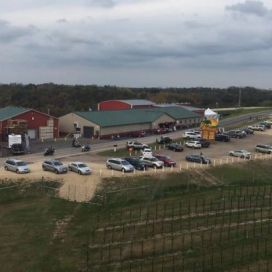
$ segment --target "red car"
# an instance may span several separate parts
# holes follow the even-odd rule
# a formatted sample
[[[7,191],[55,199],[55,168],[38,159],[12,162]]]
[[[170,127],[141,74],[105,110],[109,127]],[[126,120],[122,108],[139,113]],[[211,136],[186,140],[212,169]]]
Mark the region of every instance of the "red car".
[[[155,157],[161,161],[165,162],[164,163],[164,166],[169,167],[174,167],[176,166],[176,162],[171,159],[170,157],[163,155],[159,154],[155,154],[154,157]]]

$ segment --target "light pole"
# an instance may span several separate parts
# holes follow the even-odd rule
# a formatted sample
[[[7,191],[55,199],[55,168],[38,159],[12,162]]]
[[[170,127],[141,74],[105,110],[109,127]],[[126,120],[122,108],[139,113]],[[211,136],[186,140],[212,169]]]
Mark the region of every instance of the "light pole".
[[[238,102],[238,106],[240,109],[241,105],[242,95],[242,91],[241,87],[239,87],[239,91]]]

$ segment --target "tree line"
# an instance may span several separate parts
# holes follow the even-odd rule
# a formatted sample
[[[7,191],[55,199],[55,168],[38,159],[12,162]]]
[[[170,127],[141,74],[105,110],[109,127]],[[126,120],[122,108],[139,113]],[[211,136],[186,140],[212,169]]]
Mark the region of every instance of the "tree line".
[[[238,106],[239,96],[239,87],[230,87],[225,89],[215,88],[205,88],[201,87],[197,88],[128,88],[113,86],[81,85],[59,85],[51,83],[45,84],[25,84],[4,84],[0,85],[0,107],[11,105],[33,108],[45,112],[49,112],[53,115],[60,116],[73,111],[85,111],[90,109],[97,110],[97,103],[105,100],[118,99],[147,99],[159,103],[189,103],[194,106],[201,107],[233,107]],[[250,106],[272,106],[272,91],[268,90],[257,89],[252,87],[245,87],[240,89],[242,94],[241,106],[245,107]]]

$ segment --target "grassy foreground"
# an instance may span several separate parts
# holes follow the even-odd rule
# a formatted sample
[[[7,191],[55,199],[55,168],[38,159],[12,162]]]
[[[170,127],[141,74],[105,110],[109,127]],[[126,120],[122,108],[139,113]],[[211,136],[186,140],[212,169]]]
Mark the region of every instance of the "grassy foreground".
[[[252,161],[240,165],[211,168],[205,172],[187,172],[157,177],[141,177],[105,180],[93,201],[100,205],[69,202],[55,197],[47,187],[58,187],[57,183],[49,183],[45,186],[40,182],[30,185],[10,184],[11,188],[3,189],[7,184],[0,184],[0,256],[1,270],[30,272],[43,271],[136,271],[272,271],[271,255],[272,251],[271,211],[272,195],[272,178],[271,161]]]

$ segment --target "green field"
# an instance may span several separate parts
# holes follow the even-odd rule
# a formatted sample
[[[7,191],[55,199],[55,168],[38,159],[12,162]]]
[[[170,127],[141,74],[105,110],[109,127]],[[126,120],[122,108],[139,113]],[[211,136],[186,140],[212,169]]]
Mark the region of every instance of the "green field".
[[[223,111],[218,113],[222,115],[222,119],[231,118],[246,114],[251,113],[255,113],[264,111],[269,110],[271,110],[272,109],[268,107],[264,107],[262,108],[251,108],[253,109],[243,108],[237,109],[230,111]]]
[[[54,192],[60,184],[52,182],[38,182],[30,185],[13,183],[0,185],[0,233],[0,262],[2,271],[22,271],[26,272],[47,271],[121,271],[125,272],[162,271],[272,271],[272,212],[272,179],[271,160],[264,161],[251,161],[233,166],[225,166],[176,174],[149,177],[145,176],[119,179],[115,178],[104,181],[91,203],[78,203],[62,200],[56,197]]]

